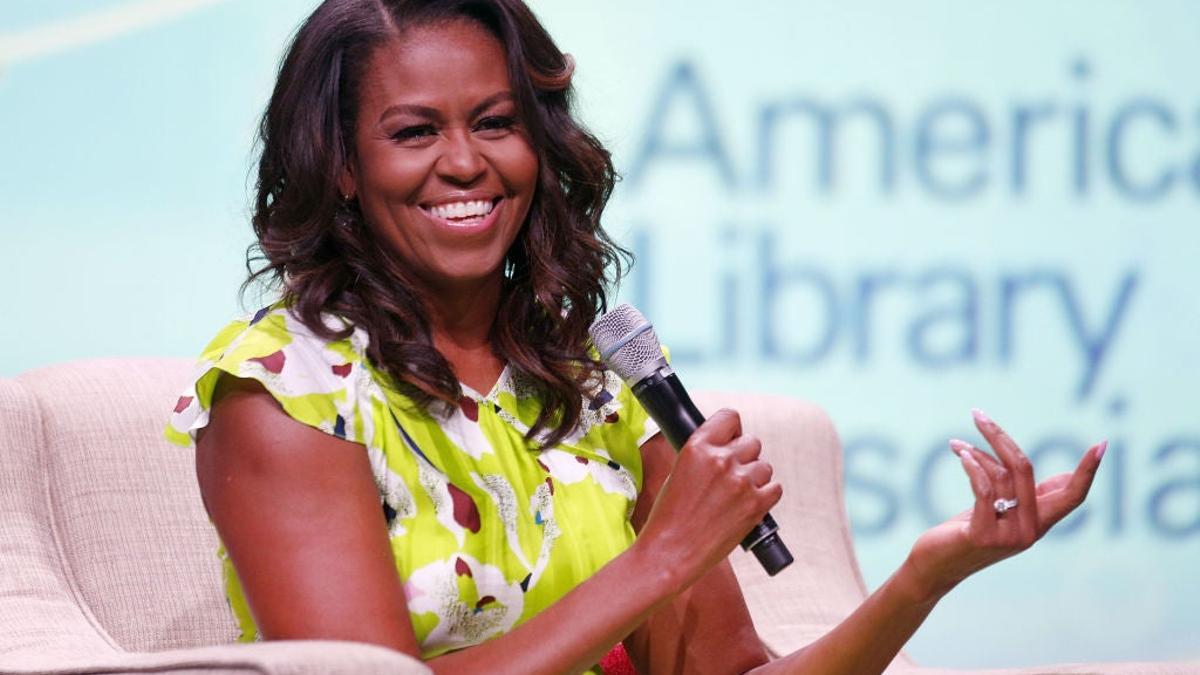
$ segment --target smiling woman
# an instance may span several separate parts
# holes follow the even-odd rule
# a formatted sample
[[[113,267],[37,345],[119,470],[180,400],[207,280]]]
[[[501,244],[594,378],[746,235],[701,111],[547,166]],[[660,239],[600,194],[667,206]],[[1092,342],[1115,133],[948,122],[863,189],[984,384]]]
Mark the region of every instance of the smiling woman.
[[[346,338],[348,332],[327,333],[319,315],[331,311],[370,333],[369,357],[423,405],[433,400],[457,401],[459,380],[477,384],[496,379],[501,361],[515,362],[532,377],[547,408],[534,426],[539,430],[556,419],[554,437],[561,438],[577,422],[578,358],[591,320],[603,306],[607,269],[619,277],[623,255],[598,225],[615,177],[608,152],[570,116],[572,61],[558,49],[522,3],[376,2],[324,2],[300,29],[284,63],[262,126],[263,147],[254,225],[266,263],[247,283],[267,274],[280,282],[297,315],[324,337]],[[473,340],[496,345],[487,363],[450,366],[443,336],[431,325],[445,319],[473,325]],[[476,308],[499,302],[495,316],[439,317],[424,294],[436,285],[456,302],[451,315],[470,310],[458,301],[472,298]],[[491,201],[495,216],[473,224],[440,217],[473,201]]]
[[[1028,460],[997,425],[979,412],[976,424],[999,456],[953,443],[976,494],[976,506],[925,533],[897,573],[829,635],[795,653],[769,663],[725,556],[782,496],[758,439],[742,432],[738,413],[721,410],[693,434],[677,457],[625,384],[593,358],[586,330],[606,304],[606,284],[620,274],[623,254],[599,225],[615,177],[608,152],[570,116],[572,64],[520,0],[326,0],[301,27],[285,59],[261,127],[262,155],[253,223],[264,265],[246,281],[269,278],[280,290],[277,302],[222,329],[203,352],[193,386],[178,400],[167,434],[181,444],[195,443],[197,473],[206,508],[218,532],[228,596],[244,640],[304,638],[371,642],[421,657],[438,672],[576,673],[625,656],[641,672],[881,672],[943,594],[967,576],[1030,545],[1083,500],[1105,447],[1086,452],[1076,471],[1035,485]]]

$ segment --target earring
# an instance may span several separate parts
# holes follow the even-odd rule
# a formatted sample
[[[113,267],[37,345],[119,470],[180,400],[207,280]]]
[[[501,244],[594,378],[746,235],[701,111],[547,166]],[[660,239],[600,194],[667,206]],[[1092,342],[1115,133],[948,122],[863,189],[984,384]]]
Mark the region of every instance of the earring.
[[[351,198],[342,194],[343,200],[338,206],[334,215],[334,222],[335,226],[344,231],[349,231],[353,229],[356,223],[357,217]]]

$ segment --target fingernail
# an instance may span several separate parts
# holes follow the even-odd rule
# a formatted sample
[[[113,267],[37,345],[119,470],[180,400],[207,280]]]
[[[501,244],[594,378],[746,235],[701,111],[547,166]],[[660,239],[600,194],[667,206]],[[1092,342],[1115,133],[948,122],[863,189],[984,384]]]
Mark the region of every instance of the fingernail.
[[[1097,462],[1101,460],[1106,452],[1108,444],[1108,440],[1107,439],[1101,442],[1096,452],[1096,456]]]
[[[959,439],[951,439],[949,442],[950,449],[956,454],[960,455],[971,447],[969,444]]]
[[[992,420],[981,410],[977,408],[973,408],[972,411],[973,416],[976,421],[982,424],[991,424]]]

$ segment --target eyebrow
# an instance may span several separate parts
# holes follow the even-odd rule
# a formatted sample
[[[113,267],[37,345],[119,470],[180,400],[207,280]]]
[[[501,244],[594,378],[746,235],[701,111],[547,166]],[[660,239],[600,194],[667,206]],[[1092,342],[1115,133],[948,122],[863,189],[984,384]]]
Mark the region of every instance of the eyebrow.
[[[440,110],[432,107],[414,104],[397,104],[387,107],[380,116],[379,121],[381,122],[393,115],[400,114],[409,114],[419,117],[436,120],[441,118]],[[469,111],[469,117],[474,118],[485,110],[499,102],[515,100],[510,91],[501,91],[488,96]]]

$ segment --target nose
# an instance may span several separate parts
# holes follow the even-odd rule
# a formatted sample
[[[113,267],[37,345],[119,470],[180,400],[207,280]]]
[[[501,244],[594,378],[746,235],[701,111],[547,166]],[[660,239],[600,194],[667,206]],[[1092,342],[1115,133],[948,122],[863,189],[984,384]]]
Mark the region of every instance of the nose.
[[[487,167],[486,161],[475,145],[474,140],[469,131],[465,130],[459,132],[448,134],[444,142],[444,148],[436,166],[437,171],[441,177],[452,183],[465,185],[473,183],[483,175]]]

